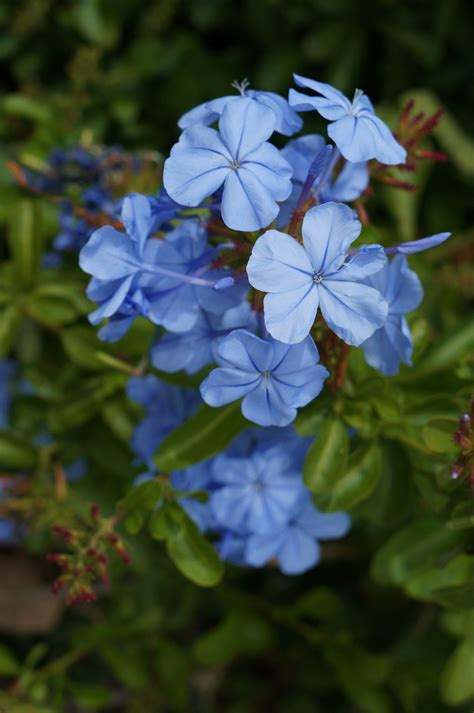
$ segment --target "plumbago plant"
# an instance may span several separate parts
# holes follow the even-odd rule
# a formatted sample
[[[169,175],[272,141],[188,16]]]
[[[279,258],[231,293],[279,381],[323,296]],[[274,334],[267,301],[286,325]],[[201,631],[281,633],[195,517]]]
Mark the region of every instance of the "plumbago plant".
[[[225,564],[294,576],[316,569],[318,582],[324,582],[325,561],[339,561],[342,569],[371,560],[371,588],[391,585],[402,589],[409,598],[430,604],[429,615],[460,640],[441,677],[444,701],[459,704],[474,694],[474,568],[472,530],[474,526],[473,414],[470,404],[472,324],[443,342],[417,311],[423,299],[423,281],[415,271],[430,275],[423,252],[442,248],[450,232],[400,241],[389,225],[391,195],[415,190],[421,163],[447,159],[425,140],[441,118],[441,111],[427,117],[407,103],[393,132],[377,114],[368,96],[357,89],[352,100],[327,84],[297,75],[287,99],[234,82],[236,93],[204,103],[180,117],[181,134],[162,168],[162,188],[155,183],[162,164],[155,154],[126,155],[122,150],[83,145],[54,151],[45,165],[10,162],[10,171],[29,194],[10,220],[6,258],[1,274],[1,369],[0,436],[2,541],[11,545],[36,541],[60,571],[52,587],[72,604],[94,601],[109,583],[108,569],[115,556],[133,567],[134,535],[159,541],[182,574],[204,588],[220,583]],[[334,627],[347,584],[343,577],[339,603],[320,594],[275,617],[298,631],[300,616],[322,621],[309,635],[343,688],[343,695],[363,711],[391,711],[394,697],[405,711],[415,710],[417,693],[403,685],[403,647],[369,679],[345,669],[349,661],[375,662],[375,655]],[[59,206],[60,235],[46,251],[37,210],[44,204]],[[328,136],[300,133],[305,111],[325,118]],[[417,624],[410,613],[400,626],[430,627],[424,608]],[[328,651],[328,640],[335,641],[337,656]],[[361,589],[353,595],[362,607]],[[389,676],[398,665],[401,678]]]

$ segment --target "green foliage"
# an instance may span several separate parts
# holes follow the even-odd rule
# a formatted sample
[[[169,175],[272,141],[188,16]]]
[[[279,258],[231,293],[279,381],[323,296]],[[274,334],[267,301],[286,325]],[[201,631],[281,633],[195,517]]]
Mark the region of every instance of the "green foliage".
[[[449,474],[460,450],[452,439],[460,415],[469,408],[474,376],[472,229],[469,225],[473,174],[472,5],[448,0],[420,3],[338,0],[241,2],[145,0],[81,0],[70,4],[25,0],[0,7],[0,66],[4,80],[0,95],[0,191],[0,357],[12,355],[20,365],[24,387],[15,400],[10,429],[0,431],[0,479],[28,473],[29,491],[13,493],[14,517],[28,519],[27,554],[1,549],[0,606],[0,709],[13,713],[76,713],[247,712],[333,713],[471,713],[474,699],[474,503],[466,480],[452,481]],[[413,194],[386,188],[367,203],[373,224],[365,231],[365,241],[394,243],[452,228],[454,239],[421,259],[410,257],[424,284],[425,301],[410,323],[415,340],[414,366],[386,379],[367,366],[359,350],[350,351],[346,380],[336,394],[326,394],[299,413],[295,426],[311,442],[305,464],[305,481],[322,511],[350,511],[354,526],[349,540],[323,545],[319,568],[299,578],[283,577],[271,567],[259,571],[223,566],[212,546],[181,508],[167,474],[220,453],[247,425],[236,403],[218,410],[203,405],[190,421],[166,437],[154,457],[161,475],[132,489],[132,480],[138,475],[128,443],[140,412],[123,394],[129,376],[142,374],[154,327],[142,320],[115,346],[100,341],[85,318],[92,308],[85,295],[87,277],[78,272],[74,257],[52,271],[42,260],[57,232],[57,203],[17,189],[4,165],[8,158],[39,168],[53,146],[95,141],[166,153],[177,136],[176,120],[180,113],[207,99],[229,93],[229,81],[249,76],[253,86],[286,93],[292,71],[336,84],[349,94],[362,85],[390,119],[409,97],[428,115],[442,105],[447,109],[430,146],[448,153],[449,164],[426,167],[416,178],[419,190]],[[43,558],[52,549],[51,524],[81,522],[93,501],[117,521],[134,563],[126,573],[116,558],[110,562],[112,586],[100,588],[96,604],[67,612],[48,592],[53,576]],[[63,469],[84,455],[88,470],[80,482],[67,484]],[[317,119],[308,116],[307,133],[321,129]],[[197,382],[180,375],[166,378],[184,384]],[[56,605],[49,621],[40,628],[45,612]],[[386,229],[386,215],[394,220],[394,230]],[[34,625],[23,622],[30,610]]]

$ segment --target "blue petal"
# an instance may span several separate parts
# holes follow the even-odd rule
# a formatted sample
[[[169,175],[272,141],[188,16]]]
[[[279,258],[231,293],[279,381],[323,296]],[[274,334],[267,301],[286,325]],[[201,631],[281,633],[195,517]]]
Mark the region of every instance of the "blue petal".
[[[283,573],[289,575],[301,574],[315,566],[318,562],[320,558],[320,549],[318,544],[313,538],[309,536],[302,530],[296,527],[289,527],[286,532],[286,536],[284,541],[280,547],[277,556],[280,567]]]
[[[313,269],[310,261],[304,249],[295,239],[284,233],[274,230],[269,230],[258,239],[253,247],[251,256],[247,265],[247,272],[250,284],[257,289],[266,292],[282,292],[308,286],[312,283]]]
[[[287,405],[275,389],[273,385],[273,379],[266,379],[262,378],[257,388],[256,388],[245,396],[242,403],[242,412],[245,417],[256,424],[263,426],[277,426],[282,427],[287,425],[295,419],[297,413],[296,408]]]
[[[103,302],[100,307],[89,315],[89,321],[94,325],[99,324],[104,318],[113,316],[120,308],[125,300],[131,287],[134,277],[132,274],[120,282],[117,288],[106,301]]]
[[[220,187],[231,169],[230,162],[232,158],[216,130],[205,127],[197,126],[188,129],[182,134],[178,143],[173,147],[170,157],[165,161],[163,177],[164,187],[173,200],[185,206],[196,206]]]
[[[319,305],[319,297],[317,288],[312,280],[294,290],[281,293],[268,293],[264,299],[264,308],[265,324],[269,332],[275,339],[288,344],[294,344],[300,342],[307,337],[314,323]]]
[[[357,346],[370,337],[374,331],[382,326],[387,316],[388,306],[386,302],[378,291],[363,284],[326,279],[318,287],[321,311],[325,320],[333,331],[346,343]]]
[[[404,147],[399,144],[386,124],[372,112],[364,110],[358,114],[358,121],[363,122],[364,127],[364,131],[371,133],[375,147],[375,152],[374,157],[380,162],[387,165],[397,165],[406,162],[407,153]]]
[[[114,343],[120,340],[127,332],[131,327],[136,317],[132,316],[133,317],[124,317],[113,320],[110,321],[99,330],[97,334],[98,338],[109,343]]]
[[[288,161],[292,168],[293,172],[293,181],[303,184],[307,176],[309,168],[313,159],[324,149],[326,142],[322,136],[315,134],[310,134],[298,138],[288,142],[281,152],[284,158]]]
[[[389,315],[386,324],[361,345],[365,357],[370,366],[378,370],[386,376],[390,376],[398,373],[400,360],[409,365],[411,364],[412,342],[408,326],[405,319],[399,315]]]
[[[266,534],[255,534],[248,538],[245,549],[245,561],[250,565],[256,567],[261,567],[276,556],[286,536],[286,528],[277,532]]]
[[[251,169],[251,164],[244,163],[239,169],[230,172],[225,181],[221,207],[223,221],[229,227],[235,230],[249,231],[258,230],[269,225],[278,214],[279,207],[270,190]],[[285,188],[288,187],[288,195],[291,190],[290,180],[282,178],[282,182]],[[276,180],[273,175],[271,181]]]
[[[82,270],[87,273],[104,280],[113,280],[135,274],[140,268],[140,263],[135,243],[126,235],[109,226],[104,226],[93,233],[79,255],[79,263]]]
[[[275,116],[275,131],[281,134],[289,136],[299,131],[302,127],[303,121],[289,105],[286,99],[277,94],[270,92],[255,90],[247,90],[246,95],[254,99],[264,105],[269,107],[273,112]]]
[[[273,344],[260,338],[255,335],[244,330],[236,330],[226,337],[221,343],[217,351],[218,363],[224,366],[230,365],[249,373],[254,372],[260,376],[260,373],[269,369],[273,358]]]
[[[322,194],[324,201],[338,201],[347,202],[356,200],[366,188],[369,182],[369,172],[366,162],[353,163],[347,162],[337,177],[332,186],[328,185],[323,189]]]
[[[388,254],[397,252],[401,254],[408,255],[417,253],[439,245],[443,243],[451,236],[451,232],[444,232],[427,237],[412,241],[405,242],[393,247],[387,249]]]
[[[203,400],[210,406],[217,407],[225,405],[241,398],[257,387],[259,382],[262,378],[260,374],[256,373],[251,374],[235,368],[218,368],[213,370],[205,380],[200,384],[200,390]]]
[[[397,255],[392,261],[385,266],[383,270],[373,275],[366,280],[367,284],[380,291],[386,300],[389,306],[390,313],[397,314],[402,314],[416,309],[419,305],[423,296],[423,289],[418,277],[415,272],[410,269],[405,257],[401,255]]]
[[[145,242],[149,236],[154,223],[152,216],[151,206],[149,200],[144,196],[138,193],[132,193],[125,197],[122,207],[121,214],[122,221],[130,238],[137,243],[137,251],[138,255],[142,255]]]
[[[344,280],[356,282],[376,273],[383,269],[387,262],[386,254],[383,247],[379,245],[364,245],[351,257],[352,258],[333,274],[329,273],[325,276],[328,278],[332,276],[338,280]]]
[[[219,128],[222,139],[233,159],[239,161],[244,160],[246,155],[256,149],[270,137],[275,127],[275,116],[272,110],[246,97],[242,97],[226,104],[219,123]]]
[[[305,215],[302,226],[302,230],[304,246],[310,258],[314,273],[320,273],[325,274],[329,271],[337,270],[343,263],[349,246],[356,240],[361,231],[361,224],[355,217],[354,211],[346,205],[331,202],[313,207]]]
[[[351,520],[348,514],[343,512],[323,513],[317,510],[309,500],[297,518],[297,523],[298,527],[319,540],[332,540],[345,536],[349,530],[351,525]]]
[[[182,115],[178,122],[179,128],[183,130],[192,126],[197,125],[209,126],[217,120],[221,114],[224,107],[228,100],[236,98],[232,95],[228,95],[217,100],[212,100],[199,105]]]

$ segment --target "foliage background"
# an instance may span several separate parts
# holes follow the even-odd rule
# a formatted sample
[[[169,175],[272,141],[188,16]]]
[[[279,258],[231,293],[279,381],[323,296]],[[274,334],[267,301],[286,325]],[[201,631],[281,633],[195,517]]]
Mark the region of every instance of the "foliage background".
[[[467,393],[472,369],[466,359],[472,344],[472,213],[474,95],[472,37],[474,5],[458,0],[292,0],[244,0],[232,3],[221,0],[68,0],[21,0],[0,5],[0,50],[1,222],[5,227],[21,197],[4,167],[4,158],[19,157],[31,163],[45,158],[52,146],[67,146],[89,135],[97,142],[166,153],[177,137],[176,120],[183,111],[206,99],[228,93],[230,80],[249,77],[254,87],[286,93],[293,71],[331,83],[350,94],[359,85],[393,118],[404,97],[417,95],[421,108],[442,104],[448,112],[435,137],[451,161],[423,173],[418,196],[391,193],[383,198],[403,240],[449,229],[457,234],[448,246],[427,256],[421,275],[427,293],[418,326],[421,352],[426,333],[443,369],[412,383],[413,398],[437,394],[449,416],[468,405]],[[423,466],[396,441],[385,467],[396,473],[396,488],[370,502],[371,512],[354,531],[349,552],[327,551],[325,565],[300,578],[285,578],[273,571],[245,572],[229,569],[223,584],[214,590],[200,590],[179,575],[159,544],[144,536],[133,540],[134,571],[117,574],[112,588],[94,607],[66,612],[52,630],[32,636],[9,630],[0,646],[0,678],[7,692],[15,675],[26,692],[22,703],[0,702],[6,713],[191,711],[314,713],[332,711],[373,713],[471,711],[474,692],[474,573],[464,578],[464,598],[441,608],[426,582],[406,585],[419,563],[431,562],[436,573],[453,549],[472,553],[472,529],[463,530],[464,543],[426,543],[425,532],[413,532],[400,549],[402,554],[423,543],[415,563],[379,555],[379,579],[368,576],[374,554],[393,532],[423,515],[450,518],[453,506],[468,506],[472,496],[467,489],[453,495],[444,491],[452,451],[424,454]],[[33,346],[21,342],[20,357],[29,373],[40,372],[44,392],[58,396],[51,409],[74,447],[83,449],[93,464],[90,475],[76,487],[84,503],[96,498],[107,508],[130,485],[130,454],[122,437],[128,425],[114,419],[114,408],[78,420],[58,404],[72,381],[91,377],[79,369],[72,374],[54,371],[66,359],[57,341],[50,337]],[[415,496],[413,483],[430,461],[435,489],[423,485]],[[30,551],[44,553],[48,535],[38,530],[28,541]],[[45,235],[54,236],[54,212],[45,205]],[[306,132],[319,127],[315,118],[304,123]],[[32,420],[44,417],[40,403]]]

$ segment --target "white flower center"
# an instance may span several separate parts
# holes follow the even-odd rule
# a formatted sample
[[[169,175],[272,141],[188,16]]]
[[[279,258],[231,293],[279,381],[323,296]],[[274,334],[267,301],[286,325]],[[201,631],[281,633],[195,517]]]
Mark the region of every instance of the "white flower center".
[[[319,272],[315,272],[313,275],[313,282],[316,284],[321,284],[323,281],[323,274]]]
[[[230,165],[232,170],[236,170],[240,168],[240,163],[236,159],[232,159],[234,160],[230,161]]]

